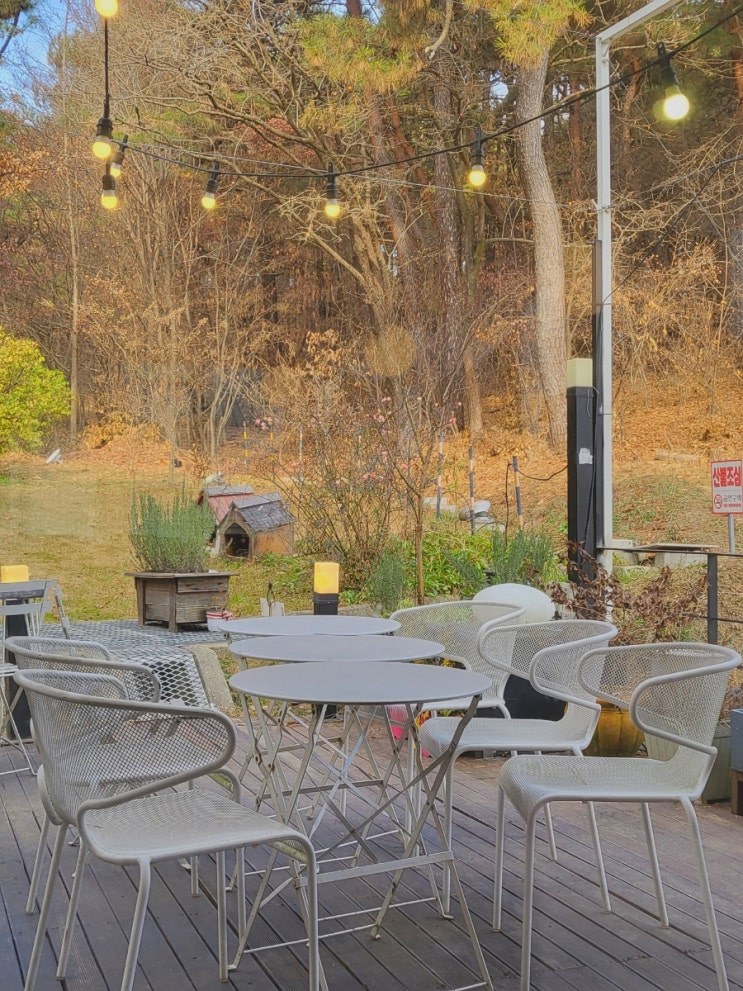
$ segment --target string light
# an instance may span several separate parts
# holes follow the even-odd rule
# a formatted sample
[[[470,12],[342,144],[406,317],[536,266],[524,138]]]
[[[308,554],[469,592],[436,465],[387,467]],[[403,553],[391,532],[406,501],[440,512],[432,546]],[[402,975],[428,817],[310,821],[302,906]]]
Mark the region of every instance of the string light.
[[[209,175],[201,201],[201,206],[208,211],[216,208],[216,195],[218,186],[220,165],[219,162],[215,162]]]
[[[336,175],[332,161],[328,162],[328,168],[326,188],[326,201],[324,207],[325,214],[329,219],[334,220],[340,216],[341,208],[338,199],[336,180]]]
[[[128,144],[128,135],[125,135],[122,141],[118,146],[117,150],[113,156],[110,163],[110,173],[114,178],[118,178],[121,174],[125,154]]]
[[[658,43],[658,55],[661,60],[660,65],[661,81],[665,89],[665,95],[660,102],[660,116],[668,120],[675,121],[683,119],[689,112],[689,101],[682,91],[674,68],[671,62],[671,57],[668,53],[663,43]]]
[[[94,156],[100,160],[110,159],[113,149],[112,141],[113,125],[110,114],[109,67],[108,19],[104,19],[104,104],[103,115],[98,121],[95,137],[92,148]]]
[[[95,8],[99,15],[105,18],[113,16],[118,12],[118,0],[95,0]]]
[[[111,173],[111,169],[109,163],[107,163],[105,172],[102,178],[102,182],[101,205],[108,210],[115,210],[118,206],[118,198],[116,192],[116,184],[114,176]]]
[[[475,131],[475,137],[471,149],[471,160],[468,180],[471,186],[475,189],[481,189],[485,184],[487,180],[487,174],[484,167],[485,158],[482,128],[478,125]]]

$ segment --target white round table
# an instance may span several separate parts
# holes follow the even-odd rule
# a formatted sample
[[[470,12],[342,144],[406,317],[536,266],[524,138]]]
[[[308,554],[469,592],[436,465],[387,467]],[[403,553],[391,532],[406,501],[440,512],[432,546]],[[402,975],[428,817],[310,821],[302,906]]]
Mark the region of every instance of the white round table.
[[[444,667],[391,662],[383,665],[372,662],[343,663],[339,662],[311,662],[306,664],[265,666],[236,673],[230,679],[230,686],[241,694],[293,703],[333,704],[353,706],[411,704],[441,701],[452,698],[469,698],[486,690],[491,681],[485,676],[471,671]]]
[[[392,637],[368,634],[355,636],[331,636],[324,633],[308,637],[288,636],[274,636],[248,639],[234,642],[230,645],[230,650],[235,656],[258,660],[294,663],[317,662],[407,662],[436,658],[445,655],[444,645],[431,640],[396,636]]]
[[[397,621],[375,617],[353,616],[306,615],[294,615],[278,617],[255,617],[219,622],[218,629],[233,639],[239,636],[258,637],[328,635],[352,636],[393,633],[401,626]]]

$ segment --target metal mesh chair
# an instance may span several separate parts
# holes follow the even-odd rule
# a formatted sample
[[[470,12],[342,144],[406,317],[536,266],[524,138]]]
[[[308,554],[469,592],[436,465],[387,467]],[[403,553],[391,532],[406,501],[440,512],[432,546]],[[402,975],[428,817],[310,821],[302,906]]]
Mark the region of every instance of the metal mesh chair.
[[[508,717],[503,695],[507,676],[484,661],[478,648],[478,640],[484,627],[515,623],[524,612],[523,608],[507,604],[463,600],[425,605],[403,609],[393,613],[390,618],[401,623],[396,635],[428,639],[443,644],[446,650],[446,658],[491,678],[491,688],[484,693],[477,708],[498,708]],[[438,711],[461,707],[462,699],[437,703],[430,711]]]
[[[556,721],[545,719],[502,719],[474,718],[466,727],[457,744],[455,758],[466,753],[488,751],[571,752],[578,757],[591,740],[600,711],[596,696],[583,689],[578,676],[581,659],[589,651],[601,645],[607,645],[618,631],[611,623],[588,620],[565,620],[512,626],[485,625],[480,635],[479,646],[483,660],[504,674],[529,680],[538,691],[566,703],[564,716]],[[433,756],[440,756],[450,746],[459,722],[457,717],[438,717],[425,722],[419,733],[420,745]],[[451,761],[445,791],[445,826],[450,845],[452,832],[453,776],[454,761]],[[588,807],[597,854],[602,891],[606,886],[593,809]],[[546,809],[550,847],[554,859],[556,854],[551,818]],[[448,899],[448,887],[445,883],[444,898]]]
[[[160,686],[157,679],[148,668],[138,664],[118,661],[104,645],[95,642],[36,636],[8,638],[7,644],[15,659],[18,670],[74,670],[95,674],[109,675],[118,679],[123,685],[123,696],[140,700],[156,702],[160,700]],[[37,781],[44,812],[26,906],[26,913],[32,913],[35,908],[44,854],[46,849],[50,825],[57,827],[62,826],[62,820],[53,807],[46,786],[43,767],[37,772]]]
[[[669,925],[649,812],[649,802],[679,802],[685,812],[694,844],[719,991],[727,991],[728,986],[699,827],[692,802],[700,797],[717,754],[712,744],[730,670],[740,664],[740,655],[728,648],[698,643],[661,643],[594,650],[582,657],[579,676],[585,692],[628,709],[634,723],[644,731],[678,744],[677,753],[666,762],[643,758],[547,756],[519,755],[509,759],[502,770],[498,787],[494,913],[494,929],[500,930],[504,849],[505,801],[506,795],[524,821],[526,841],[522,937],[521,990],[529,991],[530,974],[536,816],[540,809],[555,801],[604,802],[640,802],[662,925]]]
[[[27,693],[50,800],[65,825],[76,824],[80,834],[82,857],[95,856],[109,863],[139,865],[139,887],[121,989],[132,990],[147,908],[152,861],[216,853],[219,966],[220,981],[228,978],[224,851],[235,848],[241,862],[243,847],[266,844],[287,854],[306,872],[302,909],[308,927],[310,991],[319,987],[315,858],[311,843],[302,833],[241,806],[239,782],[225,767],[235,748],[235,728],[225,715],[211,710],[122,699],[123,684],[112,676],[68,671],[26,671],[15,676]],[[65,833],[58,831],[24,989],[34,990]],[[64,979],[83,871],[77,871],[70,897],[70,905],[58,965],[58,978]],[[197,780],[218,771],[221,780],[229,782],[233,795],[195,785]],[[241,938],[246,927],[245,896],[242,866],[238,873],[238,927]],[[121,774],[128,763],[128,778]],[[172,790],[187,783],[186,790]]]

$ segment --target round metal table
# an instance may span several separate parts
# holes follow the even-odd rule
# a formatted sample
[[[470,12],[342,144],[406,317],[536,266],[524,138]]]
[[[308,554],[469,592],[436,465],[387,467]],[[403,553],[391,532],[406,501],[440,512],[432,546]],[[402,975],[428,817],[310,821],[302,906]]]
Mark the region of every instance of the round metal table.
[[[444,646],[434,641],[419,638],[380,636],[371,634],[334,636],[319,634],[308,637],[290,636],[274,636],[248,639],[234,642],[230,645],[230,652],[239,657],[258,660],[294,663],[315,662],[409,662],[440,657],[446,652]]]
[[[392,633],[400,628],[398,621],[373,617],[351,616],[302,615],[276,617],[254,617],[218,622],[218,629],[232,639],[239,637],[258,637],[328,635],[354,636]]]

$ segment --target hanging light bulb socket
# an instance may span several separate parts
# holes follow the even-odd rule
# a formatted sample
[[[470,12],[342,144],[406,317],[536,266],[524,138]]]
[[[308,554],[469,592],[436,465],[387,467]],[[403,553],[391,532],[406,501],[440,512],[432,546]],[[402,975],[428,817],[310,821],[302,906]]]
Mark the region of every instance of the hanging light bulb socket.
[[[688,99],[682,91],[674,68],[671,60],[671,56],[667,51],[663,43],[659,43],[657,49],[660,62],[660,73],[661,83],[665,91],[665,95],[659,102],[659,116],[666,120],[675,121],[681,120],[688,114],[690,106]]]
[[[116,180],[121,175],[124,158],[128,143],[128,135],[125,135],[122,141],[118,143],[116,152],[112,156],[110,164],[110,173]]]
[[[116,184],[114,176],[111,173],[110,165],[107,163],[105,172],[102,178],[102,182],[101,205],[108,210],[115,210],[118,206],[118,198],[116,192]]]
[[[216,195],[218,187],[219,179],[220,166],[219,162],[215,162],[209,175],[201,201],[201,205],[206,211],[213,210],[216,206]]]
[[[329,219],[334,220],[338,218],[341,212],[341,208],[338,200],[338,196],[336,180],[336,175],[332,160],[328,164],[328,169],[326,185],[326,201],[324,207],[325,214]]]
[[[468,175],[469,184],[475,189],[481,189],[485,184],[487,180],[487,174],[485,170],[485,158],[483,134],[480,126],[478,125],[475,131],[474,141],[471,146],[470,159],[470,169]]]
[[[113,149],[113,145],[111,140],[113,132],[113,125],[110,113],[109,64],[109,47],[108,20],[104,18],[104,98],[103,115],[98,121],[95,138],[92,147],[93,155],[100,160],[105,161],[110,159]]]

